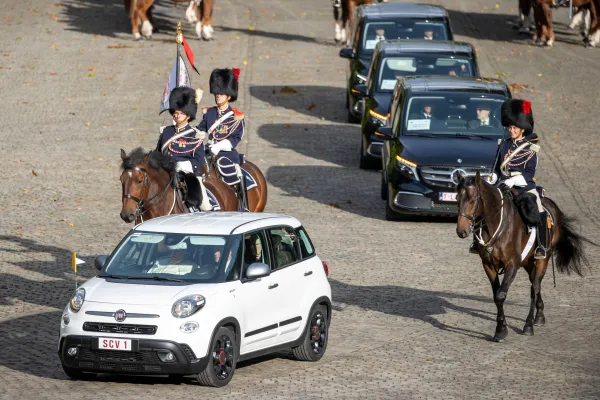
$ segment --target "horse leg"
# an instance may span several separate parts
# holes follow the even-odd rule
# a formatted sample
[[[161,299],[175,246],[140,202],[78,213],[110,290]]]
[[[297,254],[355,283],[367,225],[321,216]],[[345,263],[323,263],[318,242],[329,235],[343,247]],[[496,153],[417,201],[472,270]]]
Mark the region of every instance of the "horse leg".
[[[546,15],[547,24],[546,29],[546,46],[549,47],[553,47],[555,37],[553,29],[553,13],[552,9],[548,3],[544,2],[543,6],[545,15]]]
[[[346,20],[348,24],[348,29],[350,33],[351,36],[354,31],[354,25],[353,27],[354,19],[354,13],[356,5],[355,4],[353,0],[346,0],[347,6],[347,16]],[[350,37],[348,37],[346,41],[348,47],[350,44]]]
[[[546,272],[549,258],[541,260],[536,260],[535,265],[530,273],[530,280],[532,284],[531,289],[531,302],[530,311],[523,329],[523,335],[530,336],[534,334],[533,325],[545,325],[545,317],[543,311],[544,305],[541,296],[541,282]],[[534,308],[536,308],[536,315],[534,319]]]
[[[494,296],[494,300],[498,309],[498,324],[502,321],[504,325],[503,329],[499,332],[497,327],[496,335],[494,337],[494,341],[501,342],[505,339],[508,333],[506,326],[506,324],[503,306],[507,296],[507,293],[516,275],[520,264],[519,260],[513,259],[505,266],[505,274],[503,279]]]
[[[207,40],[212,40],[214,31],[211,25],[211,21],[213,4],[213,0],[202,0],[201,5],[201,35],[202,39]]]
[[[190,24],[193,24],[198,21],[196,10],[198,4],[197,4],[196,0],[191,0],[186,10],[185,14],[186,18]]]
[[[137,10],[138,16],[142,21],[142,36],[147,39],[151,38],[153,31],[153,27],[149,20],[148,21],[147,13],[152,4],[154,0],[145,0],[138,3],[138,8]]]
[[[497,324],[493,341],[501,342],[507,336],[508,332],[502,303],[495,301],[497,308],[497,319],[496,317]],[[492,265],[483,263],[483,267],[492,287],[493,296],[495,300],[498,291],[500,287],[499,277],[496,271]]]
[[[334,35],[334,39],[335,43],[339,43],[341,39],[341,29],[342,31],[341,22],[342,12],[341,5],[339,6],[334,6],[333,9],[333,13],[335,24]]]

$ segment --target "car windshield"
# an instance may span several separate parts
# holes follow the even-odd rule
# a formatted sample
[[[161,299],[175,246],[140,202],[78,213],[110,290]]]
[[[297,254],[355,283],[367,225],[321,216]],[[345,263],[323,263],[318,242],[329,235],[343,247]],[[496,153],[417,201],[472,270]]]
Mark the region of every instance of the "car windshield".
[[[155,280],[197,283],[218,283],[237,279],[236,273],[241,267],[241,239],[240,235],[220,236],[196,235],[132,231],[115,251],[99,276],[117,279]]]
[[[361,56],[368,56],[372,54],[377,44],[380,40],[413,39],[448,40],[447,26],[444,20],[407,18],[399,18],[388,21],[379,21],[366,23],[363,32],[361,47]]]
[[[398,78],[411,75],[437,75],[460,76],[474,76],[474,69],[471,60],[467,57],[440,55],[420,54],[397,57],[385,57],[380,64],[378,74],[377,92],[392,92]]]
[[[429,136],[436,135],[460,135],[464,136],[498,138],[502,137],[505,131],[501,124],[501,106],[506,98],[502,95],[467,93],[451,93],[416,95],[408,99],[403,121],[403,135]]]

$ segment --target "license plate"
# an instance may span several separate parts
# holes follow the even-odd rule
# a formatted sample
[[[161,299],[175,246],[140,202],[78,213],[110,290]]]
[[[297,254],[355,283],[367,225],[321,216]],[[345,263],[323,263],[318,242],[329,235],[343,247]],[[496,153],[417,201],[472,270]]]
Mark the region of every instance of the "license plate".
[[[128,339],[103,338],[102,338],[98,338],[98,348],[101,349],[110,350],[127,351],[131,351],[132,342]]]
[[[449,193],[450,192],[440,192],[439,195],[439,201],[456,202],[457,200],[457,193],[453,192]]]

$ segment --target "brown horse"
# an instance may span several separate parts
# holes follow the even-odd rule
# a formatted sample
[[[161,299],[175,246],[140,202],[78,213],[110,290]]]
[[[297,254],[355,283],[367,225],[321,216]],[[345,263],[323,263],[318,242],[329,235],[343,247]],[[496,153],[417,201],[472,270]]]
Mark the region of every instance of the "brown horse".
[[[545,324],[544,305],[541,294],[541,282],[545,274],[549,261],[556,251],[556,263],[560,273],[569,273],[574,272],[582,276],[582,266],[588,264],[583,251],[583,241],[593,243],[573,231],[573,220],[565,216],[555,203],[550,198],[542,197],[542,203],[551,216],[549,243],[546,259],[535,260],[533,255],[535,246],[527,250],[529,237],[528,229],[508,193],[503,192],[487,182],[477,173],[475,177],[459,178],[458,192],[457,197],[459,214],[456,231],[459,238],[465,238],[473,231],[484,243],[476,243],[482,261],[484,270],[490,281],[497,310],[497,324],[493,341],[502,342],[508,334],[503,306],[510,286],[519,268],[523,267],[528,274],[531,284],[531,300],[530,309],[523,330],[524,335],[533,335],[533,326]],[[500,284],[500,276],[503,272],[505,276]]]
[[[190,212],[177,189],[177,180],[174,160],[170,156],[154,151],[146,154],[141,148],[137,148],[128,155],[121,149],[122,166],[123,171],[120,177],[122,185],[122,199],[123,203],[120,215],[125,222],[139,222],[165,215],[186,213]],[[220,211],[238,211],[239,202],[235,192],[214,174],[207,173],[203,180],[204,186],[214,197]],[[267,198],[266,180],[256,165],[246,162],[241,166],[252,175],[258,184],[257,188],[248,191],[248,199],[249,211],[260,212],[264,210]]]
[[[372,4],[375,0],[332,0],[333,10],[335,25],[334,39],[336,43],[345,43],[350,44],[350,40],[346,30],[346,25],[348,25],[348,31],[353,33],[354,14],[356,6]],[[378,2],[387,2],[387,0],[378,0]]]
[[[151,38],[153,31],[151,9],[155,0],[125,0],[125,9],[131,21],[132,31],[135,40],[141,40],[143,37],[147,39]],[[214,0],[202,0],[198,2],[195,0],[172,0],[177,3],[190,3],[186,11],[186,16],[189,22],[195,25],[196,32],[199,38],[209,40],[213,38],[212,15]],[[142,26],[142,32],[140,36],[139,28],[140,22]]]

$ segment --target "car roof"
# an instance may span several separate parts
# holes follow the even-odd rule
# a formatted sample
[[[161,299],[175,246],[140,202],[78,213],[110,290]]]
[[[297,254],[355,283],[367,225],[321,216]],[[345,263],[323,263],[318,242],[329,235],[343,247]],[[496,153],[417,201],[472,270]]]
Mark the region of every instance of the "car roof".
[[[423,92],[455,90],[475,90],[493,93],[499,93],[508,94],[509,91],[506,83],[499,79],[475,77],[463,77],[435,76],[411,76],[403,77],[399,79],[404,87],[413,92]]]
[[[362,7],[361,12],[364,18],[373,19],[387,19],[397,17],[447,17],[448,13],[444,7],[430,4],[406,3],[381,3],[379,4],[366,5]]]
[[[247,212],[202,212],[200,213],[192,213],[172,215],[151,219],[136,226],[133,230],[167,233],[196,234],[227,235],[237,233],[242,233],[270,226],[290,226],[296,228],[302,225],[296,218],[290,216],[278,214]]]
[[[412,53],[437,53],[474,54],[474,48],[470,43],[457,41],[437,41],[421,39],[395,39],[393,40],[385,40],[378,43],[380,53],[389,54]]]

